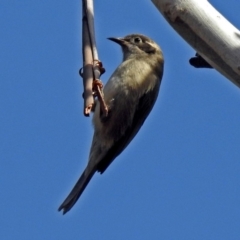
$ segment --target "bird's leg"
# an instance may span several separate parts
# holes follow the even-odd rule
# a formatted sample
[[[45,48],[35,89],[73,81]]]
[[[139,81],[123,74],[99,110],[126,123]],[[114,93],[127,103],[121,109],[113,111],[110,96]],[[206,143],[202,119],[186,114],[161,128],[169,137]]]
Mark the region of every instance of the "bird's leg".
[[[93,87],[92,85],[93,91],[93,96],[95,97],[97,96],[100,103],[100,106],[103,116],[108,116],[108,108],[105,102],[103,93],[102,88],[103,90],[103,85],[101,80],[96,77],[97,76],[101,76],[105,71],[105,69],[103,67],[102,62],[98,60],[94,60],[93,63],[93,69],[95,78],[93,81]]]
[[[101,110],[103,115],[106,117],[108,114],[108,108],[105,102],[104,98],[103,91],[102,92],[103,86],[102,81],[98,79],[94,79],[93,82],[93,95],[98,97],[98,98],[100,105]]]

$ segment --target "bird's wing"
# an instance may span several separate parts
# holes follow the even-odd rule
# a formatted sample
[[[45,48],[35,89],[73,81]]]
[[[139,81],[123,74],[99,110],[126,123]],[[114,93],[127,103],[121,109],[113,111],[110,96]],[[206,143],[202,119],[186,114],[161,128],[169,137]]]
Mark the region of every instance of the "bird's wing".
[[[126,130],[124,135],[118,140],[114,143],[112,147],[108,150],[106,154],[103,158],[99,163],[97,167],[97,171],[101,173],[103,173],[111,163],[127,146],[137,133],[141,127],[152,109],[155,102],[158,94],[158,90],[159,86],[157,86],[153,89],[146,93],[139,99],[138,106],[134,114],[133,121],[131,125]]]

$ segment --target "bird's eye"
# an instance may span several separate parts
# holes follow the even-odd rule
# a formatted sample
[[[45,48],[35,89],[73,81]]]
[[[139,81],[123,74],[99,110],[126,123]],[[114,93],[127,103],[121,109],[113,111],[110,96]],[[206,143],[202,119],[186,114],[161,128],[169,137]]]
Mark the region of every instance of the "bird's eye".
[[[136,37],[135,39],[134,37],[134,43],[138,43],[142,42],[142,41],[140,37]]]

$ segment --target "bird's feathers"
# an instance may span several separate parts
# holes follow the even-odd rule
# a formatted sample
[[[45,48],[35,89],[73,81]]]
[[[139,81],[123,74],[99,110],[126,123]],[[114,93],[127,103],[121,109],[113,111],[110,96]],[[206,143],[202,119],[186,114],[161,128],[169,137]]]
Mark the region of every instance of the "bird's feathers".
[[[107,152],[103,159],[99,162],[97,169],[100,173],[103,173],[111,163],[127,146],[135,136],[137,134],[150,112],[156,99],[157,95],[158,92],[152,90],[142,96],[139,100],[138,106],[134,114],[132,124],[127,128],[125,132],[118,141],[115,142],[112,146]]]
[[[69,211],[79,198],[96,171],[97,170],[92,167],[88,166],[86,168],[71,191],[67,197],[57,210],[59,211],[63,210],[63,214],[64,214]]]

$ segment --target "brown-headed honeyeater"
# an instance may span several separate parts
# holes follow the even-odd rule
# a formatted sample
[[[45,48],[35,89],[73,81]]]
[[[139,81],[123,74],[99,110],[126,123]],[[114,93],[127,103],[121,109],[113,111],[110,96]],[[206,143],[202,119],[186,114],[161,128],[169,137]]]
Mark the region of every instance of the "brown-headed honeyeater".
[[[132,34],[122,38],[108,38],[121,46],[123,53],[123,61],[116,69],[103,89],[105,101],[109,109],[108,117],[101,115],[100,105],[97,101],[93,118],[94,134],[88,163],[84,171],[70,193],[59,208],[59,211],[63,210],[63,213],[68,212],[78,200],[88,183],[96,172],[103,173],[112,162],[128,145],[142,126],[145,120],[152,109],[157,98],[163,73],[163,65],[164,61],[162,52],[159,46],[151,39],[141,34]]]

